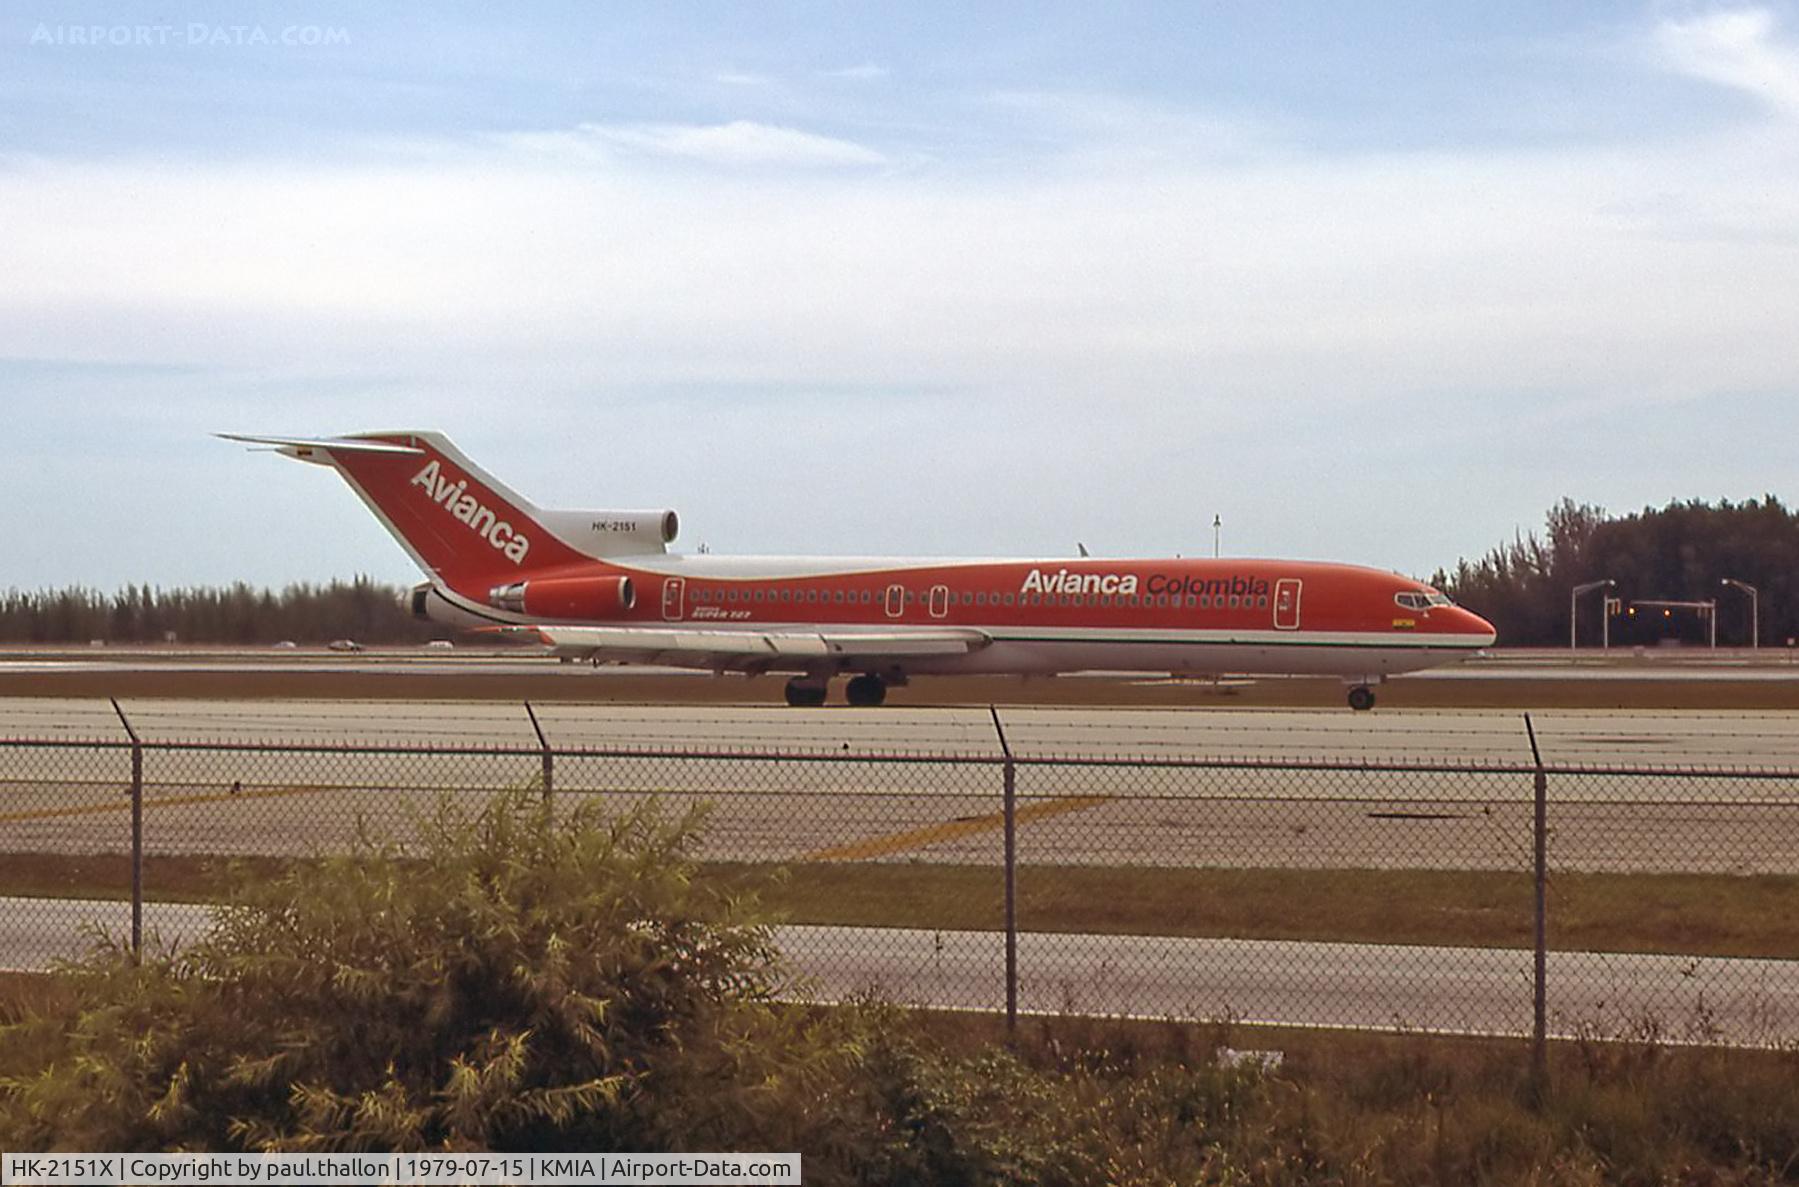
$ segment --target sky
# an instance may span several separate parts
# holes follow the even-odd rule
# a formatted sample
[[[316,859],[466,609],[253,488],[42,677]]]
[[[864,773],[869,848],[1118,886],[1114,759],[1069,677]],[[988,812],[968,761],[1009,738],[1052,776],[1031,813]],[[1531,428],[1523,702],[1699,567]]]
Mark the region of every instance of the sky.
[[[1423,576],[1535,529],[1563,496],[1622,513],[1675,499],[1799,498],[1799,9],[1794,4],[1556,3],[785,4],[97,4],[0,1],[0,588],[418,579],[405,555],[331,473],[213,439],[216,430],[314,436],[378,429],[435,429],[544,506],[678,509],[682,548],[737,553],[1064,556],[1209,555],[1215,516],[1225,554],[1352,561]]]

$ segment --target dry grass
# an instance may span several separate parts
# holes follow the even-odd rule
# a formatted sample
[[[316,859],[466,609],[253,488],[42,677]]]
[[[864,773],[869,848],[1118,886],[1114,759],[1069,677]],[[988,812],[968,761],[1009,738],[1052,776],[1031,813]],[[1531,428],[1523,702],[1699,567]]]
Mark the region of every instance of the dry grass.
[[[1449,871],[1172,869],[1151,867],[1033,867],[1019,870],[1018,916],[1021,929],[1043,931],[1527,948],[1532,941],[1532,891],[1527,874]],[[1799,959],[1799,876],[1562,874],[1552,881],[1549,919],[1552,944],[1560,949]],[[740,888],[757,889],[769,908],[795,923],[981,930],[1003,927],[1003,881],[996,868],[917,863],[805,863],[787,867],[713,862],[704,868]],[[0,868],[0,895],[114,899],[128,897],[132,871],[125,856],[14,854]],[[275,877],[291,863],[283,859],[224,859],[151,856],[144,863],[146,898],[165,901],[206,901],[222,896],[234,863],[259,878]]]

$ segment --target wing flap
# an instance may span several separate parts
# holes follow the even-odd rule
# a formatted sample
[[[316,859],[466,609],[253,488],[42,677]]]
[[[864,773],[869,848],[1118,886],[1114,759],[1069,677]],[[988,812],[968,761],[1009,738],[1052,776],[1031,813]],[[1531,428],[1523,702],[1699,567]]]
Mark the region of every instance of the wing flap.
[[[785,630],[712,630],[677,627],[598,627],[545,625],[528,628],[559,654],[591,658],[631,659],[650,656],[729,666],[753,662],[779,667],[784,661],[803,667],[829,660],[862,661],[965,654],[988,644],[990,638],[980,631],[948,628],[879,631]]]

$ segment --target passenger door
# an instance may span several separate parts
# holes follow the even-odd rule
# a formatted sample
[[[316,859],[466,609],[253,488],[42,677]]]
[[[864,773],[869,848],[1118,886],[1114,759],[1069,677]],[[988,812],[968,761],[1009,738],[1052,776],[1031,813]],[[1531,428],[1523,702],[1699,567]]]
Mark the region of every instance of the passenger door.
[[[1273,607],[1273,624],[1276,630],[1295,630],[1299,629],[1302,580],[1294,578],[1285,578],[1277,581],[1275,591]]]

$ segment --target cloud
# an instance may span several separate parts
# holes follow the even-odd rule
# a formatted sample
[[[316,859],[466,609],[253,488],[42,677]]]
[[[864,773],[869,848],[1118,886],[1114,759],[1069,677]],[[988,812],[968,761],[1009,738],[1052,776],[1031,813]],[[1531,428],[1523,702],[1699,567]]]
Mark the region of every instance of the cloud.
[[[738,123],[711,127],[590,125],[563,138],[610,157],[610,167],[512,142],[335,167],[159,161],[43,162],[0,170],[0,200],[12,233],[0,240],[0,354],[227,366],[499,375],[525,368],[564,388],[585,383],[891,385],[1025,393],[1034,405],[1103,401],[1210,410],[1275,398],[1286,411],[1379,404],[1397,392],[1596,390],[1689,393],[1783,385],[1799,372],[1799,346],[1784,321],[1799,299],[1799,272],[1766,245],[1799,232],[1799,177],[1792,157],[1726,141],[1638,149],[1166,161],[1119,176],[1103,170],[893,174],[859,169],[721,170],[709,185],[652,164],[667,157],[716,163],[873,164],[879,153],[789,129]],[[1682,221],[1728,213],[1733,235],[1680,235]],[[1617,213],[1643,194],[1659,196],[1652,223]]]
[[[1170,163],[1189,168],[1207,162],[1272,157],[1288,150],[1279,121],[1164,106],[1139,99],[1101,93],[1038,89],[1009,89],[992,92],[983,98],[988,111],[1012,123],[1022,143],[1048,144],[1066,160],[1106,170],[1165,169]]]
[[[109,424],[102,398],[163,408],[166,390],[208,391],[239,410],[194,409],[184,427],[318,432],[440,424],[547,503],[676,505],[715,547],[831,552],[870,547],[930,552],[1069,550],[1075,537],[1110,552],[1203,549],[1221,509],[1230,548],[1359,559],[1422,571],[1503,538],[1565,493],[1619,507],[1680,496],[1755,495],[1790,470],[1767,424],[1779,401],[1732,414],[1743,393],[1790,393],[1798,367],[1799,270],[1776,244],[1799,236],[1799,162],[1774,127],[1632,144],[1385,153],[1216,148],[1201,119],[1170,118],[1129,170],[1066,159],[1140,128],[1130,104],[1023,93],[995,101],[1048,134],[1049,149],[1021,164],[885,169],[880,149],[783,125],[617,123],[331,159],[198,161],[173,155],[0,162],[0,356],[190,369],[167,379],[98,374],[86,423]],[[260,573],[337,572],[347,534],[405,565],[353,502],[299,486],[320,477],[298,466],[293,504],[261,512],[314,540],[308,566],[275,534]],[[0,378],[0,402],[50,418],[71,416],[67,390],[27,374]],[[173,522],[212,495],[162,491],[148,522]],[[48,505],[84,463],[74,458],[15,504]],[[330,534],[309,519],[321,496],[345,518]],[[1701,418],[1731,450],[1693,450]],[[1595,447],[1630,422],[1628,456]],[[35,572],[68,572],[45,543]]]
[[[820,72],[822,77],[847,80],[857,80],[862,81],[888,78],[891,72],[886,68],[872,62],[865,62],[854,66]]]
[[[499,138],[504,144],[536,153],[588,159],[609,159],[622,156],[683,159],[719,166],[837,167],[879,165],[888,160],[881,152],[855,142],[792,128],[745,120],[717,124],[636,123],[632,124],[583,123],[570,131],[512,133]]]
[[[1775,17],[1765,8],[1748,8],[1710,13],[1687,20],[1665,20],[1655,30],[1653,39],[1660,63],[1676,72],[1755,95],[1775,110],[1792,117],[1799,117],[1799,51],[1777,39]]]

